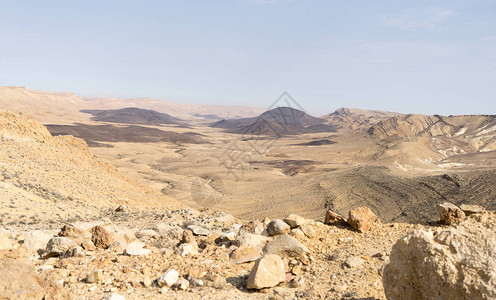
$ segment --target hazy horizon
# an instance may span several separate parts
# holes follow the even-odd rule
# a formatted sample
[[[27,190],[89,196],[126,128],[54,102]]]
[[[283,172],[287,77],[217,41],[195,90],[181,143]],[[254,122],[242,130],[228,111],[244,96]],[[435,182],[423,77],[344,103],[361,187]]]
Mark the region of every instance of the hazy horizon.
[[[344,3],[333,1],[224,0],[213,2],[152,1],[144,3],[133,1],[43,1],[21,1],[3,3],[0,13],[0,32],[3,42],[0,53],[0,86],[24,86],[31,89],[74,93],[86,97],[153,98],[174,102],[210,105],[238,105],[267,108],[286,90],[308,112],[316,116],[329,113],[340,107],[381,110],[405,113],[440,114],[496,114],[496,5],[490,1],[406,1],[399,3],[392,1],[351,1]]]

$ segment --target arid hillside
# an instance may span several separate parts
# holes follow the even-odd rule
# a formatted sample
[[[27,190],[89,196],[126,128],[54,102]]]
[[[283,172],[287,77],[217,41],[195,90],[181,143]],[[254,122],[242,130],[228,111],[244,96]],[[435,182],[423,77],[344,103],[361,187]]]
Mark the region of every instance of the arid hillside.
[[[177,202],[158,193],[135,180],[130,179],[119,172],[114,167],[94,156],[89,150],[87,145],[83,140],[67,136],[61,136],[53,137],[44,126],[37,122],[20,115],[8,112],[0,112],[0,200],[2,207],[11,208],[3,211],[1,222],[5,224],[21,222],[28,223],[35,223],[42,219],[57,222],[80,217],[92,213],[93,209],[124,204],[133,206],[154,205],[158,207],[178,206]]]

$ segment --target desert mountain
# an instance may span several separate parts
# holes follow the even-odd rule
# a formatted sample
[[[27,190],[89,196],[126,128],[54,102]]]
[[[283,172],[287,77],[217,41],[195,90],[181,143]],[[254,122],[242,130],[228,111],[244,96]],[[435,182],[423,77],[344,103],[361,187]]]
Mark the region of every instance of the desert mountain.
[[[115,168],[96,157],[91,153],[83,140],[68,136],[52,136],[44,126],[37,122],[20,115],[8,112],[0,112],[0,162],[0,203],[4,206],[10,205],[16,207],[15,213],[3,216],[2,220],[4,224],[20,219],[27,223],[36,222],[38,214],[53,214],[53,208],[61,209],[52,217],[55,222],[84,215],[89,211],[97,207],[124,204],[139,206],[144,205],[179,205],[176,201],[159,194],[146,186],[121,174]]]
[[[0,109],[6,110],[18,113],[22,112],[39,121],[46,123],[69,124],[76,122],[88,122],[90,116],[80,110],[114,110],[132,107],[156,111],[160,113],[164,113],[181,119],[198,120],[202,121],[207,120],[226,118],[243,118],[255,116],[263,112],[263,109],[252,108],[243,106],[230,106],[186,104],[167,102],[161,100],[148,98],[127,99],[117,98],[87,98],[79,97],[71,93],[63,93],[32,90],[24,87],[14,87],[4,86],[0,88]]]
[[[382,111],[374,110],[367,110],[344,108],[340,108],[332,113],[320,117],[326,120],[328,124],[332,124],[341,128],[354,129],[358,129],[367,128],[376,123],[380,121],[389,119],[393,117],[401,115],[402,114],[391,112]]]
[[[388,157],[394,157],[399,154],[415,157],[421,161],[430,160],[451,160],[457,156],[463,156],[468,159],[472,159],[476,156],[488,158],[488,155],[493,157],[496,149],[496,116],[475,115],[471,116],[431,116],[410,114],[395,117],[382,121],[370,127],[369,132],[370,136],[380,141],[384,151],[379,151],[377,157],[383,158]]]
[[[263,112],[263,109],[255,108],[244,106],[202,105],[167,102],[162,100],[150,98],[134,98],[130,99],[116,98],[84,98],[88,108],[95,107],[93,108],[102,110],[119,109],[129,107],[138,107],[138,108],[154,110],[162,113],[166,113],[178,118],[190,120],[207,120],[227,118],[245,118],[255,116]]]
[[[325,132],[334,132],[336,127],[325,124],[325,120],[311,116],[304,112],[290,107],[278,107],[269,110],[254,118],[247,118],[231,120],[222,120],[211,124],[212,127],[223,128],[226,132],[240,134],[277,136],[284,135],[292,135],[308,133]]]
[[[168,114],[164,113],[160,113],[153,110],[147,110],[134,107],[125,108],[114,110],[83,110],[80,112],[87,113],[93,115],[92,120],[96,121],[112,123],[132,124],[149,125],[179,124],[183,123],[183,121]]]

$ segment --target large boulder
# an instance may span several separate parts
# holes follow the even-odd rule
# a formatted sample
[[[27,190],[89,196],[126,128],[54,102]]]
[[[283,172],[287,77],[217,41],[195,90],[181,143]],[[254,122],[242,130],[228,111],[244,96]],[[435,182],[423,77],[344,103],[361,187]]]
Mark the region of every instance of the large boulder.
[[[273,287],[284,281],[286,277],[283,260],[279,256],[275,255],[265,255],[256,262],[252,270],[249,275],[247,282],[247,289],[259,289]]]
[[[492,214],[478,214],[471,217],[454,227],[432,229],[420,229],[415,231],[408,236],[399,240],[393,247],[390,258],[390,263],[385,267],[383,275],[383,282],[386,295],[388,299],[393,300],[400,299],[404,300],[425,299],[496,299],[496,216]]]
[[[440,222],[447,225],[453,225],[458,223],[464,219],[465,219],[465,213],[459,208],[455,205],[447,202],[442,203],[444,204],[439,204],[437,207],[440,217]]]
[[[367,207],[358,207],[349,211],[349,217],[347,222],[351,227],[360,232],[370,231],[373,225],[379,218]]]

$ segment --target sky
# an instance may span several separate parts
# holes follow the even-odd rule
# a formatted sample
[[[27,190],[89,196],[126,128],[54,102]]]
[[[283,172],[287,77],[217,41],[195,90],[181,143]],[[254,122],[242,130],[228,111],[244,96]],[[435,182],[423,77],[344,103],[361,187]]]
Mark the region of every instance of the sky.
[[[496,2],[492,0],[449,1],[417,0],[413,1],[351,0],[343,1],[321,0],[254,0],[102,1],[0,0],[0,86],[20,86],[40,90],[73,92],[79,96],[94,97],[150,97],[177,102],[202,104],[243,105],[262,108],[269,107],[283,92],[287,92],[307,111],[315,115],[323,115],[341,107],[385,110],[406,113],[441,114],[496,114]]]

